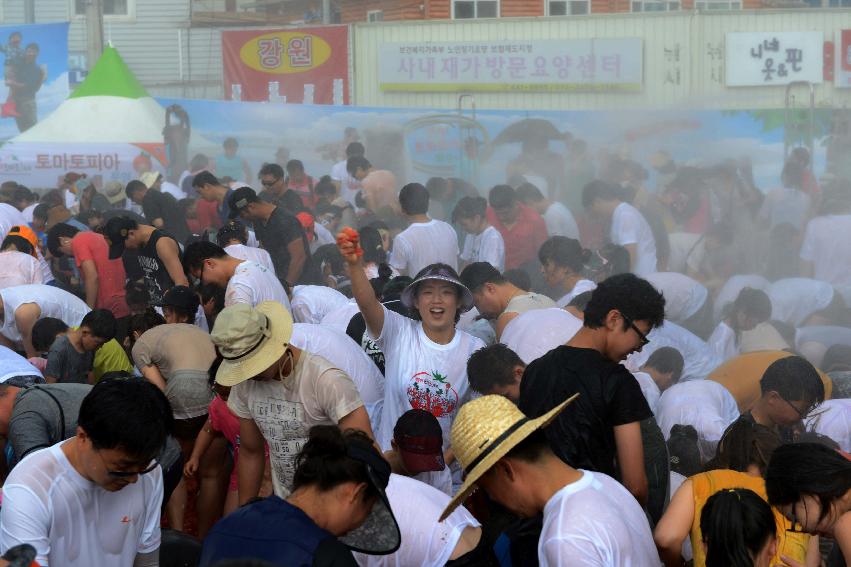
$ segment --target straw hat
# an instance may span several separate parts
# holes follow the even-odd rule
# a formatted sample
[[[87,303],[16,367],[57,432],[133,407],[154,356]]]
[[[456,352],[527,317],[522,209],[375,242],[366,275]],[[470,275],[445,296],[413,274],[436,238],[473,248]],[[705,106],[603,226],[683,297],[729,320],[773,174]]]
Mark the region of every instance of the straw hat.
[[[254,308],[246,304],[239,304],[227,307],[218,315],[210,337],[224,360],[216,373],[216,382],[224,386],[233,386],[257,376],[275,363],[283,356],[291,338],[293,329],[293,320],[289,312],[282,304],[272,301],[264,301]]]
[[[113,205],[125,200],[124,185],[119,181],[114,180],[105,184],[103,192],[109,203]]]
[[[475,484],[494,464],[533,432],[548,425],[561,411],[577,398],[580,394],[575,394],[539,418],[531,419],[524,415],[515,404],[503,396],[495,395],[487,395],[469,402],[461,407],[451,429],[451,446],[466,476],[465,480],[458,493],[453,497],[440,517],[439,521],[443,521],[473,491]]]

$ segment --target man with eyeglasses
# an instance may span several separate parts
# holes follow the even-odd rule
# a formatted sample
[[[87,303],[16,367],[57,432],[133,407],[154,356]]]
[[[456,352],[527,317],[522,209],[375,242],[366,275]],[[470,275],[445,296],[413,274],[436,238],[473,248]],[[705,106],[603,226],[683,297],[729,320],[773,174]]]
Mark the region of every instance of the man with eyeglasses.
[[[163,497],[163,472],[156,458],[172,427],[171,409],[163,393],[155,386],[145,381],[132,379],[107,379],[97,384],[81,403],[75,436],[31,455],[13,470],[3,486],[4,501],[0,515],[0,552],[25,542],[33,545],[37,552],[36,560],[40,565],[140,567],[159,565],[160,529],[160,513]]]
[[[581,394],[570,410],[561,414],[544,431],[557,456],[573,467],[604,473],[618,479],[643,505],[647,501],[648,489],[640,422],[653,416],[637,381],[621,363],[631,352],[640,351],[648,342],[647,333],[663,323],[665,299],[650,283],[631,274],[621,274],[602,281],[594,291],[584,313],[583,327],[564,345],[557,347],[529,364],[524,373],[520,386],[519,408],[527,415],[533,418],[544,414],[577,392]]]
[[[817,371],[810,362],[799,356],[788,356],[775,361],[767,368],[760,381],[761,395],[749,411],[742,413],[738,420],[746,420],[773,429],[786,441],[792,441],[795,426],[801,424],[825,398],[825,387]],[[730,427],[736,426],[735,421]]]

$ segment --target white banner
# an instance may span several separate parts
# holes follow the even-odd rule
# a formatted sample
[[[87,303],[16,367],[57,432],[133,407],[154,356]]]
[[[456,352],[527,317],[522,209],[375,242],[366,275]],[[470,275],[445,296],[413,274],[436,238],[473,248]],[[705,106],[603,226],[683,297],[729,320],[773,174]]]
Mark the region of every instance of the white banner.
[[[785,85],[797,81],[806,81],[820,84],[823,80],[823,32],[749,32],[747,33],[727,33],[726,38],[726,85],[734,87],[741,86],[770,86]]]
[[[462,91],[566,91],[641,90],[643,78],[643,44],[640,38],[612,38],[607,39],[453,42],[431,43],[387,43],[379,45],[379,76],[380,88],[385,91],[447,92]]]

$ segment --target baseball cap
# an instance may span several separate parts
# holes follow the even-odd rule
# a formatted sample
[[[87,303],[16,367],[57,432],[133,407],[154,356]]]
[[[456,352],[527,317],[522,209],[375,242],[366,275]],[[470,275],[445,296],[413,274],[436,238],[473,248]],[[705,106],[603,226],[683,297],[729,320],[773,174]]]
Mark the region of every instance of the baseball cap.
[[[174,307],[185,310],[189,313],[193,314],[197,311],[200,301],[196,293],[186,286],[177,285],[169,289],[163,296],[162,303],[162,307]]]
[[[121,257],[125,249],[125,244],[129,231],[136,228],[136,224],[131,218],[123,217],[115,217],[108,220],[104,228],[104,236],[109,246],[109,259],[116,259]]]
[[[154,171],[149,171],[142,174],[139,179],[149,189],[153,186],[156,181],[161,177],[161,173]]]
[[[29,227],[24,225],[11,226],[6,236],[18,236],[28,241],[33,246],[33,256],[38,257],[39,241],[37,236],[33,230]]]
[[[228,199],[228,206],[230,210],[228,218],[233,219],[239,216],[240,212],[248,206],[252,202],[256,202],[259,200],[256,193],[251,187],[243,186],[233,191]]]
[[[444,470],[445,466],[442,447],[443,441],[442,430],[436,417],[429,412],[421,409],[412,409],[407,411],[399,418],[394,427],[393,434],[393,439],[406,469],[410,475],[415,475],[423,472]]]

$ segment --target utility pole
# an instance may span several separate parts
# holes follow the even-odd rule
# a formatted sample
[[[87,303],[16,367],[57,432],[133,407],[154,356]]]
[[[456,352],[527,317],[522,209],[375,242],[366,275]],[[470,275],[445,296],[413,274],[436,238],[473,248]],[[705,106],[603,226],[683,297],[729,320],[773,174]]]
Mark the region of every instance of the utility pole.
[[[35,0],[24,0],[24,7],[25,23],[30,24],[35,22]]]
[[[103,33],[103,17],[102,0],[86,0],[86,10],[85,14],[86,20],[87,42],[87,65],[89,72],[98,60],[102,53],[104,48]]]
[[[331,0],[322,0],[322,24],[331,24]]]

